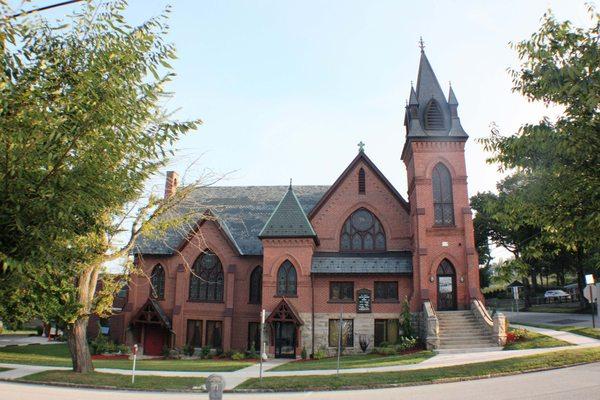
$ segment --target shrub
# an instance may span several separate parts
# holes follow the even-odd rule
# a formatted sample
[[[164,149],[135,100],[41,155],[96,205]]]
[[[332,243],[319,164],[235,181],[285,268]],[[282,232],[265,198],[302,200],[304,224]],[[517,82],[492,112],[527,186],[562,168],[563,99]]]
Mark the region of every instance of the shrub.
[[[303,346],[301,353],[301,356],[302,360],[306,360],[307,358],[307,351],[305,347]]]
[[[245,354],[240,352],[235,351],[232,355],[231,353],[231,359],[237,361],[246,359],[245,358]]]
[[[131,350],[130,347],[124,344],[118,344],[120,345],[116,345],[116,351],[121,354],[130,354]]]
[[[115,350],[115,346],[114,343],[110,342],[106,336],[102,335],[99,335],[93,339],[89,343],[90,351],[92,355],[96,355],[100,354],[109,353]]]
[[[414,349],[417,345],[418,341],[417,338],[411,337],[400,337],[397,344],[393,347],[399,353],[405,351]]]
[[[167,345],[163,346],[161,353],[162,356],[166,358],[169,358],[171,353],[171,349],[167,346],[165,346]]]
[[[249,350],[246,351],[246,357],[252,359],[259,358],[259,355],[256,350],[254,344],[254,342],[252,342]]]
[[[390,347],[391,345],[391,344],[385,341],[382,341],[378,347]]]
[[[211,349],[209,346],[203,346],[201,349],[201,357],[202,359],[206,359],[209,358],[210,353]]]
[[[195,348],[190,344],[188,343],[183,346],[182,351],[186,356],[193,356],[195,352]]]
[[[381,355],[385,356],[394,355],[396,354],[396,349],[393,347],[375,347],[375,353]]]
[[[370,344],[370,339],[368,335],[360,335],[359,338],[359,343],[360,347],[364,354],[365,353],[366,353]]]
[[[319,360],[327,357],[327,352],[325,348],[324,347],[321,347],[313,354],[313,358],[317,360]]]
[[[37,326],[36,327],[36,332],[38,336],[41,336],[44,332],[44,327],[39,325]]]
[[[402,330],[402,335],[408,337],[413,337],[412,319],[412,315],[410,311],[410,305],[407,297],[405,295],[402,305],[401,317],[400,326]]]

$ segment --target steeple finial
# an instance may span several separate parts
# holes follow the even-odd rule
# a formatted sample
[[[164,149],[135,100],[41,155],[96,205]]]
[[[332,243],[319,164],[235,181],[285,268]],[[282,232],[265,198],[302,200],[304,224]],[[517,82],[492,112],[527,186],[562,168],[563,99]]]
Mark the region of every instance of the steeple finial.
[[[365,144],[361,141],[356,145],[359,147],[359,153],[364,153],[364,148]]]
[[[292,190],[292,178],[290,178],[289,189],[290,190]]]
[[[421,50],[421,52],[424,52],[425,45],[423,40],[422,35],[419,40],[419,47]]]

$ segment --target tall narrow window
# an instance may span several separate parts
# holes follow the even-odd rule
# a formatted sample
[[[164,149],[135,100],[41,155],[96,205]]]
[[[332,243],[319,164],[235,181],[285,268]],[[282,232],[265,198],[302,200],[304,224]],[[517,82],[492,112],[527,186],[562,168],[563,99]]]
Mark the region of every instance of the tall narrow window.
[[[425,121],[425,129],[430,130],[440,130],[444,129],[444,118],[440,107],[438,102],[434,98],[427,104],[424,117]]]
[[[435,167],[432,172],[433,199],[434,207],[434,225],[454,225],[454,214],[452,188],[452,179],[448,169],[443,163],[438,163]]]
[[[202,320],[187,320],[187,332],[186,343],[196,348],[201,347],[202,335]]]
[[[218,257],[210,251],[206,251],[196,259],[193,265],[191,274],[189,292],[189,299],[192,301],[219,302],[223,300],[223,291],[224,283],[222,266]]]
[[[215,349],[221,349],[222,345],[222,321],[206,321],[206,332],[205,345]]]
[[[254,304],[260,304],[262,295],[262,267],[258,266],[251,272],[250,278],[249,299],[249,303]]]
[[[383,251],[386,249],[386,242],[385,233],[379,220],[371,212],[364,208],[360,208],[350,215],[343,225],[340,237],[340,247],[341,251],[350,251],[354,252]]]
[[[151,286],[150,291],[151,289],[151,297],[158,299],[164,299],[165,274],[163,267],[159,264],[153,268],[152,273],[150,278]]]
[[[282,296],[295,296],[297,293],[296,287],[297,285],[297,276],[296,271],[294,267],[290,261],[286,260],[280,267],[278,271],[277,278],[277,295]]]
[[[362,168],[360,168],[358,176],[358,190],[359,194],[365,194],[366,190],[365,173],[364,169]]]

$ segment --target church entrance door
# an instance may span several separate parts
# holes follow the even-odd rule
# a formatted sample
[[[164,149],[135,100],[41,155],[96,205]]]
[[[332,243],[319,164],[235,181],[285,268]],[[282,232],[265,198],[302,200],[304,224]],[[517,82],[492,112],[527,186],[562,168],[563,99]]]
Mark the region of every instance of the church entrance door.
[[[295,358],[296,326],[293,322],[281,322],[278,321],[274,322],[275,338],[275,357],[280,358]]]
[[[439,311],[448,310],[457,310],[456,291],[456,276],[455,269],[449,261],[443,260],[440,264],[437,271],[437,287],[438,309]]]

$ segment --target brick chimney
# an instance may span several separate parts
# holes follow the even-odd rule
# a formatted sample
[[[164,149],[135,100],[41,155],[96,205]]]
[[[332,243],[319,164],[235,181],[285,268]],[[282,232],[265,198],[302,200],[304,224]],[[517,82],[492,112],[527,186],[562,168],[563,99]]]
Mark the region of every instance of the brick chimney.
[[[179,185],[180,178],[177,172],[175,171],[167,171],[165,187],[164,199],[169,197],[176,193],[178,185]]]

